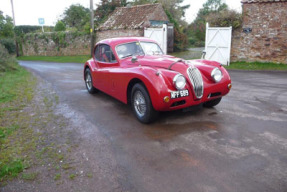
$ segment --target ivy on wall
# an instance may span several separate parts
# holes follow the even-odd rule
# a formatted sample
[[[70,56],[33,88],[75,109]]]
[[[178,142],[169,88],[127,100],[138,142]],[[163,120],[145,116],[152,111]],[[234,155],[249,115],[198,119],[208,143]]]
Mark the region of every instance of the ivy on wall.
[[[38,54],[39,52],[39,44],[41,44],[46,47],[42,48],[41,46],[42,50],[47,51],[47,47],[51,46],[52,43],[55,48],[55,51],[60,52],[61,49],[66,47],[71,46],[74,48],[78,47],[77,43],[75,41],[76,38],[81,37],[85,38],[89,35],[85,32],[73,31],[75,32],[70,32],[58,31],[60,32],[56,32],[36,33],[29,33],[19,36],[18,37],[19,46],[21,55],[23,55],[23,49],[24,45],[30,46],[33,47],[35,53]]]

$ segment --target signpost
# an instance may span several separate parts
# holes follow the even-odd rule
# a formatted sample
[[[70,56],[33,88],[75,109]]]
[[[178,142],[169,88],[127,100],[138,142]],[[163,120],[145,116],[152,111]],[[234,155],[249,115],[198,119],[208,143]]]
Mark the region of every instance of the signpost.
[[[45,22],[44,18],[38,18],[39,25],[41,25],[42,27],[42,32],[44,32],[43,24],[44,26]]]

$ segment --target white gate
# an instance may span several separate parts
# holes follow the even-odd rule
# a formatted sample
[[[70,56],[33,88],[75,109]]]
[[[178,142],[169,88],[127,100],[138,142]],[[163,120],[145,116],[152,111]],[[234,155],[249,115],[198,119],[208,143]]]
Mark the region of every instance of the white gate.
[[[144,31],[144,37],[147,37],[151,39],[156,41],[158,43],[165,54],[167,53],[167,24],[163,24],[163,27],[161,28],[145,28]]]
[[[209,27],[208,22],[206,25],[206,31],[205,48],[206,54],[205,58],[209,60],[211,60],[219,62],[224,65],[229,65],[230,61],[231,41],[232,31],[232,27]]]

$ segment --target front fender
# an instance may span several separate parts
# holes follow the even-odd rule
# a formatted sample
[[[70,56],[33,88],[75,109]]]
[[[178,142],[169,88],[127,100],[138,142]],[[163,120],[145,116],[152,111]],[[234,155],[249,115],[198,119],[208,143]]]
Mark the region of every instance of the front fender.
[[[130,82],[134,79],[137,79],[144,83],[145,86],[148,92],[153,106],[155,110],[160,111],[166,104],[163,99],[165,96],[169,96],[169,92],[174,89],[169,77],[164,73],[160,70],[148,67],[137,67],[135,68],[134,68],[130,71],[133,75],[129,82]],[[177,74],[177,72],[171,72],[173,74],[170,74],[171,76]],[[125,92],[128,93],[128,90]],[[127,99],[127,94],[126,97]]]

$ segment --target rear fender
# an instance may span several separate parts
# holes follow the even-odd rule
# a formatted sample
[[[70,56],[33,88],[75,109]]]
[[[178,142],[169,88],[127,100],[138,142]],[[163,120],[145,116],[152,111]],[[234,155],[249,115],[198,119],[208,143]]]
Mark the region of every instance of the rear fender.
[[[92,71],[94,71],[96,69],[96,65],[93,59],[92,58],[86,62],[84,66],[84,72],[85,74],[85,70],[88,68]]]

